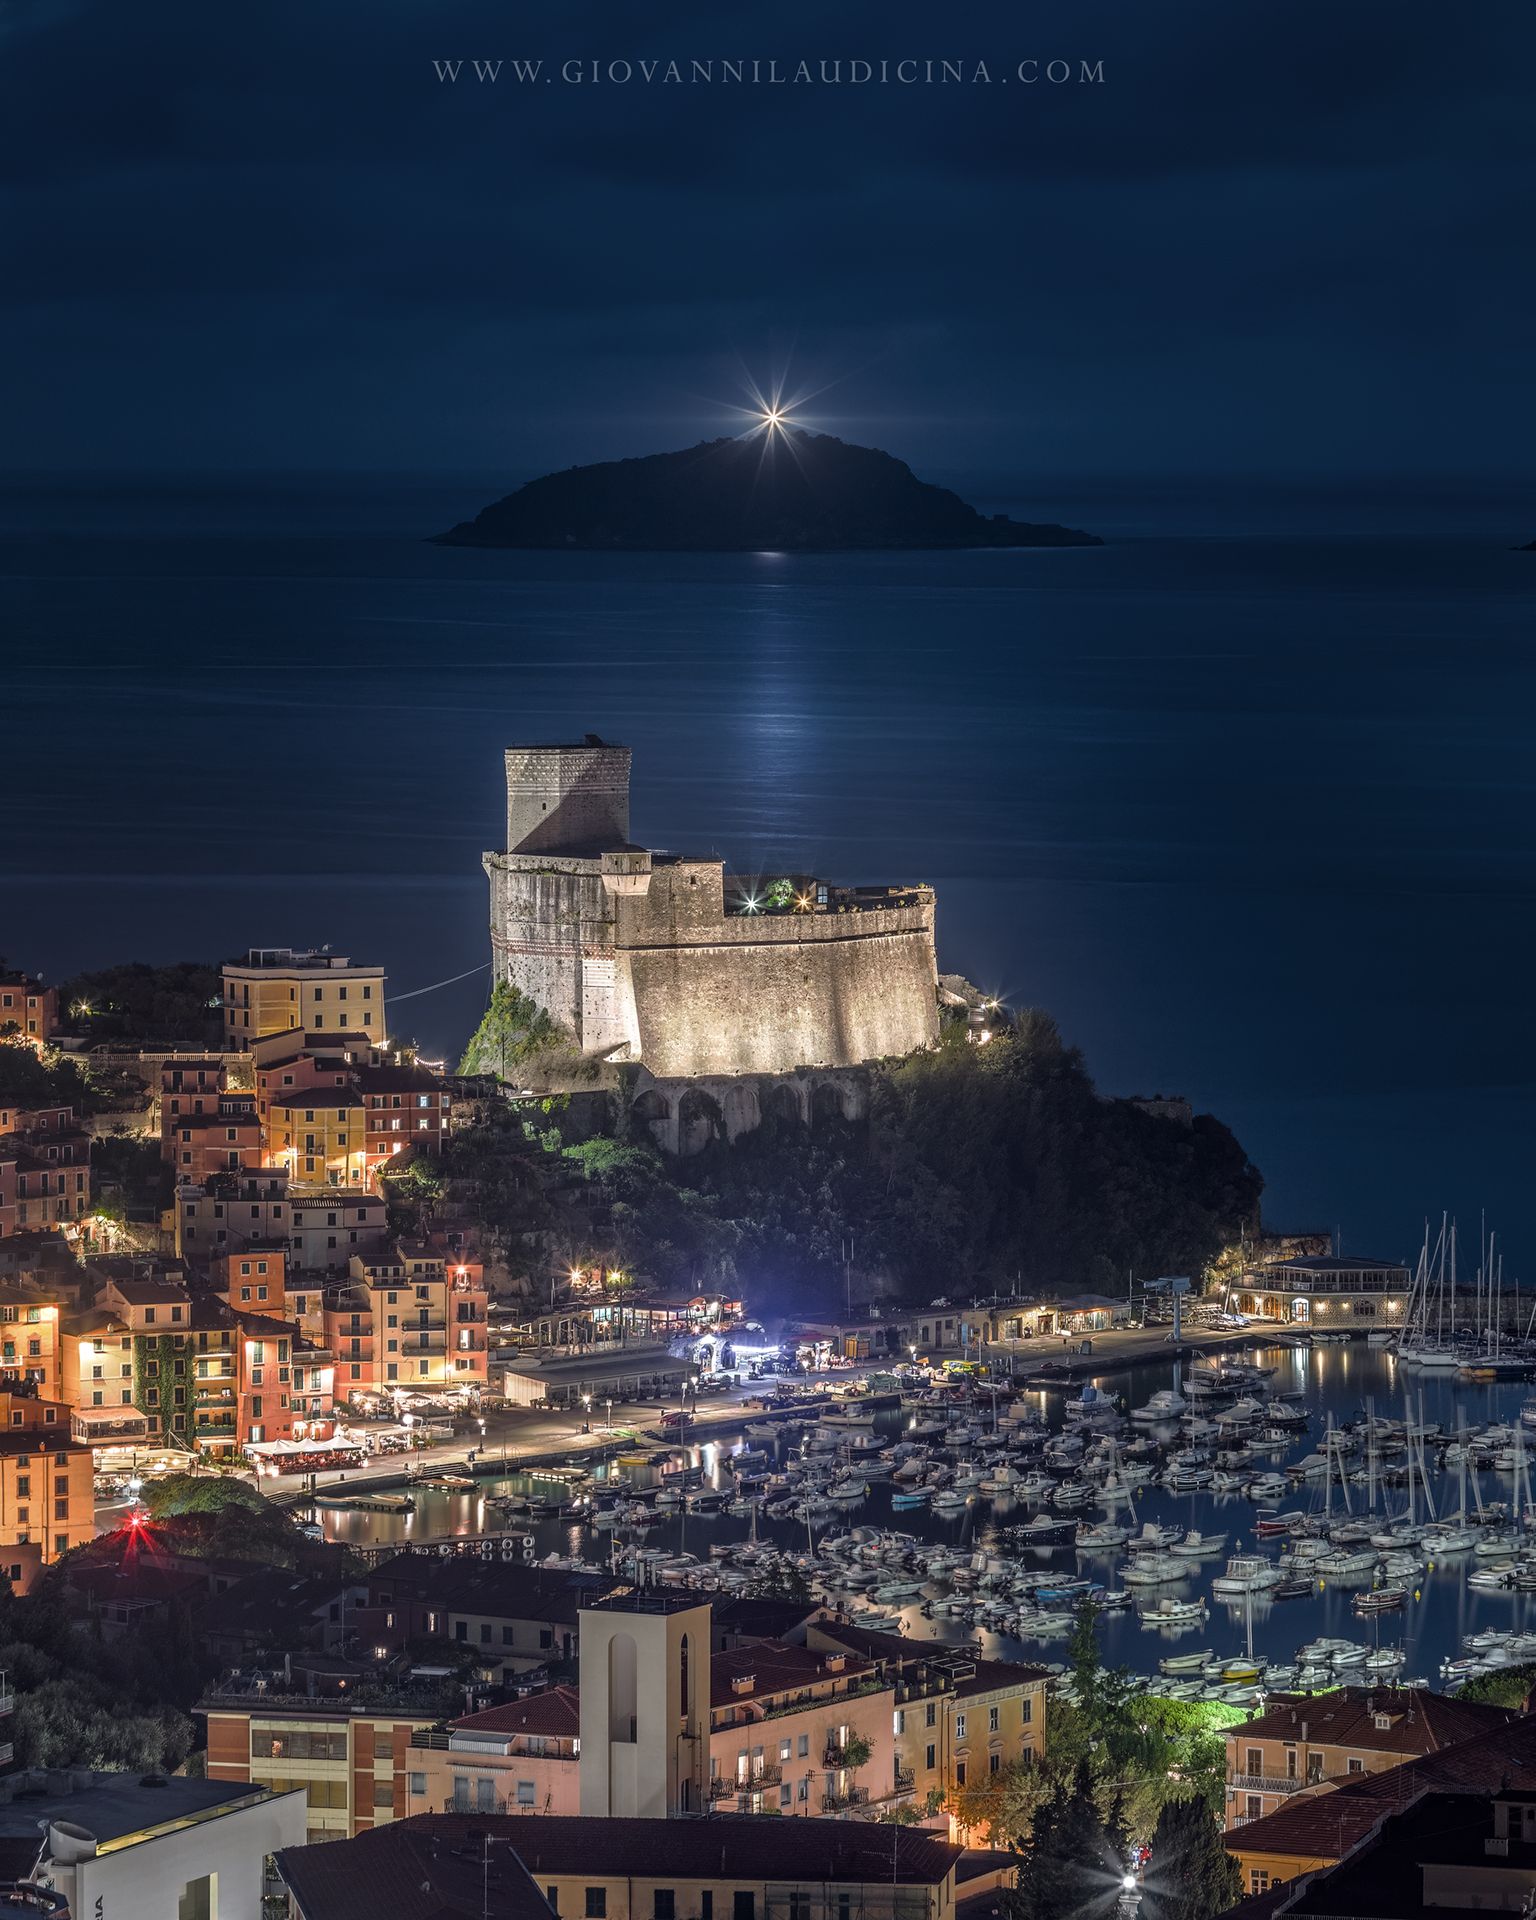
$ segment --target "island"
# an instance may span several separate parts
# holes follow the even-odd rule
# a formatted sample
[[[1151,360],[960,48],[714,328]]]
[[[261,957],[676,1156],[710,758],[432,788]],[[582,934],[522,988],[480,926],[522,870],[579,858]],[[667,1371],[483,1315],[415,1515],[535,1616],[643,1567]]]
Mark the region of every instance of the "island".
[[[885,452],[797,428],[775,427],[766,432],[705,442],[688,449],[567,469],[532,481],[433,539],[437,544],[497,548],[639,551],[825,552],[859,550],[987,549],[1100,546],[1100,537],[1082,530],[980,514],[954,492],[918,479],[904,462]]]

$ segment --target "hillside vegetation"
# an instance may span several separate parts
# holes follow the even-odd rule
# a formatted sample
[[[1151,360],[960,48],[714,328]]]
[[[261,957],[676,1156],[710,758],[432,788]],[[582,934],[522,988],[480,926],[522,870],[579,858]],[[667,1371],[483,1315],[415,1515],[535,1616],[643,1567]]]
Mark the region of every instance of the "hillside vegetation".
[[[872,1069],[868,1119],[803,1125],[776,1118],[731,1145],[718,1131],[697,1156],[668,1160],[617,1099],[596,1137],[580,1138],[575,1110],[558,1099],[508,1114],[452,1142],[440,1172],[416,1171],[396,1196],[410,1211],[429,1209],[445,1197],[481,1210],[503,1240],[511,1270],[544,1285],[552,1262],[601,1260],[664,1286],[742,1285],[756,1301],[784,1308],[842,1296],[845,1244],[864,1291],[872,1281],[915,1299],[955,1290],[1121,1291],[1129,1274],[1200,1273],[1256,1214],[1263,1181],[1227,1127],[1205,1115],[1187,1129],[1096,1093],[1079,1051],[1066,1045],[1049,1016],[1028,1012],[983,1049],[954,1029],[936,1051]],[[590,1136],[591,1099],[579,1103]]]

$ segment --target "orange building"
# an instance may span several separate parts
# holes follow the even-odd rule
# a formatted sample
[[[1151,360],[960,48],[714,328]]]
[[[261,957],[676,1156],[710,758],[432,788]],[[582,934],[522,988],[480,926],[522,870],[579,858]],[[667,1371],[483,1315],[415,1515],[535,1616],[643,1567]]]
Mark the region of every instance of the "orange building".
[[[159,1117],[163,1156],[173,1159],[172,1135],[175,1123],[188,1117],[196,1117],[217,1111],[219,1097],[227,1088],[227,1069],[224,1060],[218,1056],[168,1060],[162,1063],[160,1078]]]
[[[287,1242],[254,1242],[219,1256],[213,1265],[215,1285],[233,1310],[283,1318],[286,1314]]]
[[[169,1121],[163,1147],[173,1164],[178,1184],[201,1185],[214,1175],[258,1169],[263,1163],[262,1131],[255,1110],[255,1095],[238,1091],[221,1093],[207,1112],[181,1114]]]
[[[24,1382],[44,1397],[58,1399],[62,1394],[60,1317],[71,1305],[65,1289],[33,1280],[0,1283],[0,1389]]]
[[[353,1256],[350,1274],[366,1290],[374,1376],[370,1386],[375,1390],[486,1385],[488,1364],[487,1291],[481,1262],[449,1256],[416,1242],[402,1242],[385,1256]],[[335,1347],[338,1363],[352,1364],[351,1352]],[[345,1387],[353,1384],[347,1372],[338,1376]]]
[[[58,1027],[57,989],[20,973],[0,973],[0,1034],[12,1027],[39,1044],[49,1039]]]
[[[95,1536],[93,1448],[70,1437],[70,1409],[60,1402],[0,1392],[0,1565],[23,1590],[39,1568]]]

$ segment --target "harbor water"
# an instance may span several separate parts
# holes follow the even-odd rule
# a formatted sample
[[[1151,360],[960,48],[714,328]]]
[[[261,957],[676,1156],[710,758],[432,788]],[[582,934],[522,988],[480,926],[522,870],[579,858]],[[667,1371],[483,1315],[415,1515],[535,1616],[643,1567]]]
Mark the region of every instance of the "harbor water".
[[[1138,1533],[1147,1523],[1226,1537],[1216,1557],[1190,1561],[1187,1575],[1165,1585],[1132,1589],[1132,1605],[1098,1617],[1105,1658],[1151,1675],[1163,1660],[1203,1650],[1234,1658],[1248,1649],[1276,1664],[1293,1664],[1300,1645],[1326,1637],[1404,1653],[1397,1677],[1448,1687],[1441,1670],[1475,1634],[1536,1632],[1536,1592],[1481,1587],[1468,1579],[1485,1562],[1464,1551],[1437,1560],[1431,1550],[1418,1573],[1392,1583],[1407,1590],[1402,1609],[1363,1618],[1354,1603],[1371,1579],[1311,1578],[1303,1595],[1277,1600],[1262,1592],[1225,1601],[1210,1591],[1232,1554],[1257,1553],[1274,1560],[1286,1542],[1258,1534],[1259,1515],[1272,1508],[1321,1516],[1327,1504],[1336,1522],[1366,1512],[1367,1486],[1315,1473],[1290,1482],[1285,1496],[1262,1503],[1244,1493],[1137,1488],[1133,1506],[1090,1506],[1072,1516],[1085,1527],[1108,1517]],[[1063,1519],[1050,1504],[973,1492],[953,1515],[892,1504],[900,1493],[889,1480],[871,1480],[866,1498],[813,1521],[726,1512],[655,1511],[645,1527],[601,1529],[568,1517],[525,1520],[508,1516],[491,1503],[509,1492],[559,1493],[533,1475],[508,1472],[465,1490],[413,1488],[411,1508],[401,1513],[316,1509],[328,1537],[363,1545],[407,1544],[525,1529],[532,1534],[532,1558],[575,1555],[602,1564],[639,1542],[649,1551],[696,1556],[706,1578],[715,1552],[752,1534],[793,1554],[857,1528],[881,1528],[930,1545],[985,1549],[1042,1510]],[[1264,1383],[1271,1402],[1306,1413],[1287,1445],[1265,1450],[1263,1468],[1282,1471],[1322,1448],[1328,1423],[1340,1429],[1372,1412],[1379,1423],[1420,1419],[1447,1439],[1500,1422],[1518,1428],[1529,1383],[1410,1371],[1386,1350],[1353,1343],[1268,1350],[1246,1357],[1271,1371]],[[901,1632],[979,1647],[987,1655],[1049,1664],[1065,1658],[1065,1634],[1017,1637],[931,1612],[928,1603],[940,1586],[901,1604]],[[1125,1590],[1126,1548],[1087,1550],[1070,1542],[1008,1552],[1021,1574],[1087,1578],[1111,1590]],[[730,1460],[749,1443],[738,1436],[676,1451],[670,1463],[612,1465],[639,1490],[656,1485],[662,1464],[696,1463],[706,1486],[731,1486]],[[1133,1409],[1176,1380],[1171,1362],[1104,1377],[1095,1384]],[[1443,1441],[1425,1446],[1425,1476],[1435,1516],[1454,1516],[1462,1497],[1462,1474],[1438,1461]],[[1514,1471],[1465,1471],[1465,1506],[1520,1506]],[[1176,1629],[1149,1625],[1141,1614],[1163,1597],[1204,1600],[1208,1614]],[[1377,1483],[1375,1510],[1385,1526],[1408,1513],[1408,1487]],[[878,1433],[896,1442],[921,1415],[894,1407],[878,1416]],[[801,1442],[805,1424],[789,1424],[766,1450],[771,1470]],[[1053,1430],[1062,1428],[1067,1393],[1029,1393]],[[1426,1519],[1423,1483],[1413,1493],[1418,1520]],[[1363,1451],[1349,1462],[1353,1473],[1363,1472]]]

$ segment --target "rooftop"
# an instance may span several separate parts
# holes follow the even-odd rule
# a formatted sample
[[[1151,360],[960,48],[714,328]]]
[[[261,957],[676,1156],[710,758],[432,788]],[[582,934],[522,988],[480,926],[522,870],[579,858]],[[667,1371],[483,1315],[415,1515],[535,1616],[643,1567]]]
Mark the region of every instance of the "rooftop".
[[[390,1823],[351,1840],[282,1850],[277,1856],[279,1871],[306,1920],[450,1920],[549,1920],[539,1887],[546,1875],[582,1874],[603,1878],[683,1880],[939,1886],[962,1851],[923,1830],[827,1820],[721,1816],[692,1820],[585,1818],[533,1814],[505,1815],[422,1815]]]
[[[333,953],[327,948],[316,950],[298,950],[287,948],[250,949],[244,962],[225,963],[225,972],[257,969],[323,971],[353,969],[353,964],[347,956]],[[357,970],[383,974],[382,966],[359,962]]]
[[[1359,1843],[1385,1813],[1405,1806],[1427,1790],[1491,1794],[1525,1776],[1536,1781],[1536,1716],[1513,1715],[1503,1724],[1378,1773],[1351,1779],[1332,1791],[1297,1794],[1276,1812],[1246,1823],[1229,1838],[1229,1848],[1245,1857],[1263,1853],[1337,1860]]]
[[[0,1842],[23,1840],[39,1850],[49,1821],[59,1820],[84,1829],[102,1845],[145,1837],[168,1825],[206,1817],[268,1796],[266,1789],[247,1782],[224,1782],[191,1777],[77,1770],[67,1774],[34,1772],[14,1775],[0,1783]]]
[[[555,1736],[575,1738],[580,1734],[579,1697],[577,1688],[560,1685],[521,1699],[457,1718],[449,1723],[451,1730],[470,1734]]]
[[[1284,1258],[1265,1263],[1265,1270],[1302,1271],[1323,1274],[1366,1270],[1397,1269],[1406,1273],[1407,1269],[1400,1260],[1362,1256],[1345,1257],[1333,1256],[1301,1256],[1293,1258]]]
[[[1453,1699],[1426,1689],[1347,1686],[1316,1696],[1274,1696],[1268,1710],[1257,1717],[1227,1730],[1227,1739],[1238,1747],[1251,1740],[1300,1741],[1412,1756],[1428,1754],[1519,1719],[1517,1711]]]
[[[853,1655],[839,1656],[769,1641],[713,1654],[711,1665],[711,1706],[725,1708],[737,1702],[835,1684],[843,1685],[868,1679],[875,1671],[871,1662]]]

